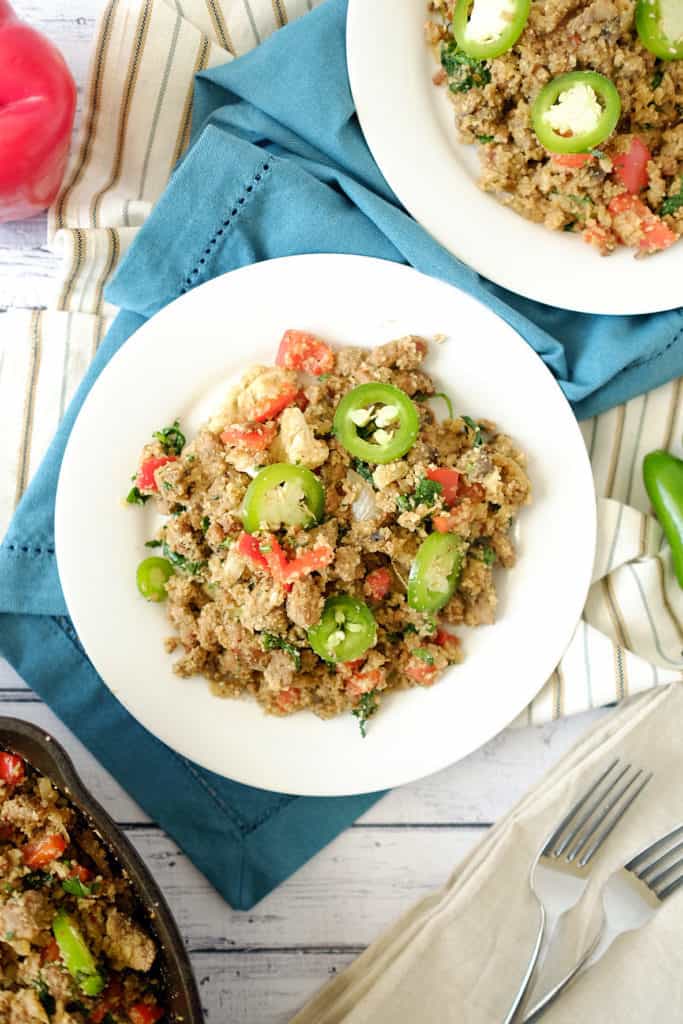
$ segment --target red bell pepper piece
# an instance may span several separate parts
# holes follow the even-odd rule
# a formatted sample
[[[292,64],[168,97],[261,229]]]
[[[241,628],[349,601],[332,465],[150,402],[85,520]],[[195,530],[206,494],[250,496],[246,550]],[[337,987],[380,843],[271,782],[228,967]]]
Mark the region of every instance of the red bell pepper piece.
[[[431,686],[435,681],[438,674],[438,669],[425,663],[416,657],[411,657],[406,666],[406,674],[421,686]]]
[[[157,469],[166,464],[177,460],[177,456],[162,456],[160,457],[152,457],[144,461],[139,469],[136,481],[136,485],[141,492],[158,492],[158,487],[154,475]]]
[[[164,1015],[164,1010],[156,1004],[152,1003],[144,1003],[140,1002],[129,1007],[127,1013],[132,1024],[156,1024]]]
[[[552,158],[552,162],[563,168],[570,169],[580,169],[588,162],[593,159],[592,154],[586,153],[577,153],[575,154],[553,154]]]
[[[616,175],[629,193],[636,194],[647,187],[649,183],[648,164],[652,157],[649,149],[639,137],[634,136],[631,140],[628,152],[613,156],[613,163]]]
[[[290,687],[279,692],[276,698],[277,707],[284,712],[291,710],[293,705],[300,700],[301,692],[299,688],[295,687]]]
[[[60,857],[66,848],[67,842],[62,836],[55,834],[50,834],[32,841],[23,848],[23,855],[24,863],[32,870],[40,869],[46,866],[52,861]]]
[[[379,601],[383,599],[391,591],[392,577],[391,571],[385,567],[381,567],[370,572],[365,580],[364,589],[374,600]]]
[[[286,330],[281,340],[276,359],[276,365],[318,376],[333,370],[335,363],[335,356],[333,350],[324,342],[312,334],[298,330]]]
[[[25,768],[23,759],[16,755],[5,752],[0,752],[0,780],[10,786],[14,786],[19,784],[25,779]]]
[[[248,423],[232,425],[220,434],[220,439],[224,444],[239,446],[252,451],[262,451],[268,448],[277,434],[277,427],[275,423]]]
[[[17,18],[7,0],[0,0],[0,222],[30,217],[49,206],[57,196],[66,166],[76,105],[75,83],[61,54],[47,38]]]
[[[437,468],[427,470],[427,478],[440,484],[442,488],[441,495],[446,505],[450,506],[454,504],[457,498],[461,493],[460,483],[461,481],[461,474],[456,470],[449,468]]]

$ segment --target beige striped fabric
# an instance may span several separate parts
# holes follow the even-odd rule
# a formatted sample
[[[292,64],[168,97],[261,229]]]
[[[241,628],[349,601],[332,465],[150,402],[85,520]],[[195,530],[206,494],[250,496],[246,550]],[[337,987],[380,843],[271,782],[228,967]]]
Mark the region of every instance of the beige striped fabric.
[[[189,138],[194,73],[227,61],[259,44],[275,30],[317,6],[322,0],[109,0],[101,15],[93,47],[82,131],[61,194],[49,217],[49,243],[64,259],[51,310],[29,312],[17,311],[3,317],[0,356],[0,528],[2,535],[115,311],[103,300],[104,287],[161,193]],[[542,722],[619,700],[628,695],[683,678],[683,596],[672,573],[670,555],[650,511],[639,472],[642,454],[659,445],[681,453],[682,412],[680,380],[581,425],[594,469],[599,505],[599,541],[593,583],[582,620],[562,661],[518,724]]]

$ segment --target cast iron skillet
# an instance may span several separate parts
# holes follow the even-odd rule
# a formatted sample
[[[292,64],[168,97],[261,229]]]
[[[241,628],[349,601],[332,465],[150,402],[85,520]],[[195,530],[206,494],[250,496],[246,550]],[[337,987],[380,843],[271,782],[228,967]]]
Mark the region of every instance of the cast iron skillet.
[[[202,1024],[203,1018],[198,992],[184,944],[164,897],[138,854],[107,813],[84,787],[70,759],[61,746],[45,731],[27,722],[0,716],[0,746],[20,755],[67,796],[92,824],[132,883],[142,907],[147,910],[150,926],[155,935],[162,959],[162,973],[168,993],[167,1003],[170,1020],[176,1024]]]

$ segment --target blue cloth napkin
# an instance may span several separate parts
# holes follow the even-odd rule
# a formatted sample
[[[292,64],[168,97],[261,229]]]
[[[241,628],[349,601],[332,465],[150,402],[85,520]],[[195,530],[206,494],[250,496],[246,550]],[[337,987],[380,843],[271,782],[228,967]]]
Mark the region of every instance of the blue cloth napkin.
[[[0,553],[0,651],[161,826],[167,830],[234,907],[248,908],[369,807],[378,795],[333,799],[299,798],[252,789],[218,777],[181,758],[140,727],[102,684],[79,644],[61,593],[55,560],[53,528],[54,498],[61,459],[75,417],[91,385],[115,352],[146,319],[182,293],[219,274],[264,259],[305,252],[351,252],[404,262],[452,283],[479,298],[517,329],[545,360],[579,415],[592,414],[683,373],[683,314],[680,310],[649,317],[611,318],[579,315],[532,303],[487,282],[452,257],[403,212],[370,155],[355,118],[345,64],[345,0],[330,0],[315,12],[278,33],[247,57],[198,76],[192,146],[176,171],[167,190],[137,238],[109,288],[108,299],[123,308],[100,349],[12,523]]]

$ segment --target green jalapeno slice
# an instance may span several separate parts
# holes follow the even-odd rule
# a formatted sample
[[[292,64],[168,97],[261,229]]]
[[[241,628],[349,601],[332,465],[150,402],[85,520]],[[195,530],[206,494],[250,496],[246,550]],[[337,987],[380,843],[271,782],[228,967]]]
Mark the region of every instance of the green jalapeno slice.
[[[336,595],[326,601],[320,621],[308,631],[308,640],[313,650],[324,660],[330,662],[341,662],[352,661],[362,656],[375,642],[377,629],[375,620],[369,608],[364,602],[347,595]]]
[[[167,598],[166,586],[167,582],[174,573],[173,567],[167,559],[159,557],[149,557],[141,562],[137,568],[136,579],[138,590],[145,599],[154,602],[163,602]]]
[[[635,16],[636,27],[642,44],[651,52],[663,60],[671,61],[683,59],[683,6],[679,0],[638,0]]]
[[[410,449],[418,436],[420,423],[418,409],[408,395],[394,386],[378,382],[371,382],[352,389],[340,401],[335,413],[333,427],[336,438],[350,454],[368,463],[385,464],[398,459]]]
[[[53,920],[52,931],[67,970],[76,981],[85,995],[93,997],[99,994],[105,986],[105,981],[77,925],[65,911],[60,911]]]
[[[432,533],[420,546],[411,567],[408,584],[407,596],[408,604],[417,611],[426,612],[437,611],[449,601],[456,589],[461,573],[463,557],[463,543],[457,535],[448,533]]]
[[[539,142],[552,153],[570,154],[587,152],[603,143],[612,133],[616,127],[621,113],[621,101],[617,89],[609,79],[599,73],[590,71],[581,71],[564,74],[552,80],[540,91],[533,104],[531,111],[532,123]]]
[[[499,0],[499,9],[492,17],[491,6],[483,0],[458,0],[452,22],[453,33],[460,49],[469,56],[484,60],[496,58],[513,47],[522,33],[529,16],[531,0]]]
[[[278,462],[262,469],[251,482],[245,494],[243,505],[243,524],[246,531],[252,533],[261,530],[274,530],[284,526],[309,527],[320,521],[323,517],[325,500],[324,489],[318,478],[307,468]]]

